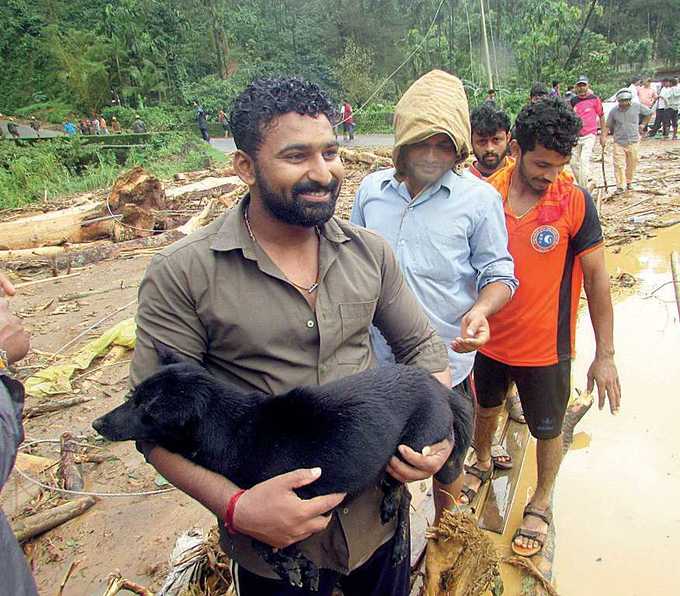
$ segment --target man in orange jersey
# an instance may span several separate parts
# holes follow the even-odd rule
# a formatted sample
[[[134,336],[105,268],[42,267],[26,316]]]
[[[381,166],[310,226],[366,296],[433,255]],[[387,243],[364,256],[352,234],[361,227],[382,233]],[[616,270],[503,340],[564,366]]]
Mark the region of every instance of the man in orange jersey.
[[[532,434],[537,440],[537,462],[538,476],[535,494],[525,509],[522,524],[513,537],[512,550],[519,555],[532,556],[542,549],[551,521],[550,500],[562,453],[561,427],[570,392],[570,372],[577,310],[582,285],[585,289],[596,342],[596,353],[587,375],[588,391],[597,385],[600,409],[608,398],[612,414],[619,409],[621,395],[617,369],[614,361],[613,318],[608,275],[605,267],[602,232],[596,209],[589,194],[561,170],[569,163],[573,147],[577,144],[581,121],[571,109],[558,98],[545,98],[524,108],[517,118],[511,149],[517,161],[500,170],[488,180],[503,197],[510,252],[514,258],[519,287],[512,301],[501,311],[489,318],[491,339],[477,354],[474,373],[479,409],[475,438],[477,462],[467,468],[464,492],[469,503],[492,470],[490,448],[508,386],[513,380],[517,385],[526,421]]]

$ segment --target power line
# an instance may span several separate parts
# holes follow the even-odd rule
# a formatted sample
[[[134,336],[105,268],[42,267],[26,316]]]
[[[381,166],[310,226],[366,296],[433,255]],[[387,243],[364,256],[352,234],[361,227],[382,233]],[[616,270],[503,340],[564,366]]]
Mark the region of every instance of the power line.
[[[419,44],[399,66],[382,82],[362,105],[353,112],[353,115],[362,111],[378,93],[413,57],[417,53],[421,50],[428,38],[435,24],[445,0],[441,0],[436,10],[432,20],[423,38]],[[339,122],[338,122],[336,126],[342,124],[348,120],[347,118]]]

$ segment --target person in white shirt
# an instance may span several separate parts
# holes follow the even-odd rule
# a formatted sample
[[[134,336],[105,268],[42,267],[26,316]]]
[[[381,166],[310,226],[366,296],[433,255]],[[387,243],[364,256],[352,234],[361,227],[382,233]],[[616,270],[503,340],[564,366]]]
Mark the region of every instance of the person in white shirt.
[[[659,92],[657,100],[657,107],[654,125],[650,130],[648,134],[650,138],[655,136],[661,127],[664,140],[668,138],[669,131],[674,110],[670,107],[669,102],[675,94],[672,82],[670,78],[664,78],[662,82],[662,86]],[[676,121],[677,119],[677,111],[676,113]]]

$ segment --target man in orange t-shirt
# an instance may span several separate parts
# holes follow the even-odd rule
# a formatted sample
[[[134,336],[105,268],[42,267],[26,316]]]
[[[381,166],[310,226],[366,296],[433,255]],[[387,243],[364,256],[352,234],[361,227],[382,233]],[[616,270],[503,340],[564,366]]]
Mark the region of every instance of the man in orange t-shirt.
[[[507,390],[512,380],[516,383],[527,424],[537,443],[538,478],[536,492],[525,510],[522,524],[513,537],[512,548],[517,555],[532,556],[542,549],[551,522],[550,499],[562,454],[561,428],[570,393],[570,374],[577,309],[582,285],[585,289],[596,342],[596,353],[587,375],[588,391],[597,385],[600,409],[608,398],[612,414],[618,410],[620,402],[620,385],[614,360],[613,317],[608,274],[605,267],[602,232],[597,212],[590,195],[563,172],[577,143],[582,121],[560,98],[545,98],[524,108],[517,118],[511,148],[517,161],[496,173],[488,180],[503,197],[510,252],[514,258],[519,287],[513,299],[505,308],[489,318],[491,340],[476,355],[474,374],[479,409],[475,432],[477,463],[467,467],[463,494],[470,503],[492,469],[490,448]]]

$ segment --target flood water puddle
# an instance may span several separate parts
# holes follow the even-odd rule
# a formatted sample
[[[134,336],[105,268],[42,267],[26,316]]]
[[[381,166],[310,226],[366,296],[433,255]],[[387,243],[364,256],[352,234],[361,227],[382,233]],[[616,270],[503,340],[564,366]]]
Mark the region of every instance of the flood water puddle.
[[[680,326],[672,285],[659,286],[671,280],[670,255],[672,250],[680,251],[680,226],[660,233],[657,238],[624,247],[620,253],[607,255],[608,269],[613,275],[618,268],[635,276],[638,282],[629,295],[619,296],[615,306],[615,336],[616,358],[623,392],[622,407],[618,416],[612,416],[606,408],[599,412],[596,404],[578,425],[575,446],[566,456],[559,476],[555,498],[556,537],[557,549],[554,569],[557,588],[561,596],[646,596],[654,594],[680,594]],[[582,313],[577,332],[577,355],[573,377],[577,387],[585,388],[586,373],[594,353],[594,339],[587,310]]]

